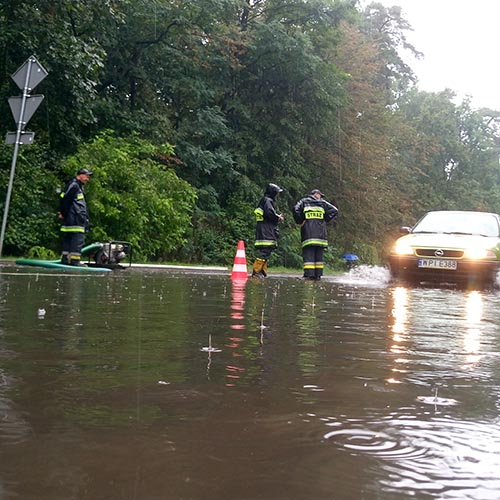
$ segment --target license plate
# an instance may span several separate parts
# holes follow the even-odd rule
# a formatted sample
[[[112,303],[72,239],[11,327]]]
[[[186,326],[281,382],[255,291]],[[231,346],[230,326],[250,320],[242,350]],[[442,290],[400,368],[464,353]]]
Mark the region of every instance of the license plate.
[[[421,268],[444,269],[451,270],[457,270],[457,261],[453,260],[435,259],[419,259],[418,263],[418,267]]]

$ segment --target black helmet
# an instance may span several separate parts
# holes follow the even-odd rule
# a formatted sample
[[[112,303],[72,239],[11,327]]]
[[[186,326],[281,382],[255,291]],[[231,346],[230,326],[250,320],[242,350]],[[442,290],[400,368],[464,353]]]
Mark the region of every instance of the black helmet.
[[[271,183],[267,185],[264,195],[273,198],[275,198],[275,196],[283,191],[284,190],[277,185],[273,183]]]
[[[310,194],[312,196],[316,195],[314,194],[318,194],[321,196],[319,197],[324,197],[324,194],[318,189],[313,189]]]

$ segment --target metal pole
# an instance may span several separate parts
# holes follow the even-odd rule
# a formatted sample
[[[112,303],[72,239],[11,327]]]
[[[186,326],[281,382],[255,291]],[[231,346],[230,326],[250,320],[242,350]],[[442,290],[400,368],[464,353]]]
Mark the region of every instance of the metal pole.
[[[12,191],[15,170],[19,148],[21,135],[26,124],[24,122],[24,117],[26,102],[29,92],[28,86],[30,79],[32,63],[34,62],[33,56],[28,59],[28,64],[25,82],[23,92],[19,120],[17,130],[15,143],[8,187],[6,197],[0,236],[0,257],[2,256],[3,246],[6,228],[11,195]]]

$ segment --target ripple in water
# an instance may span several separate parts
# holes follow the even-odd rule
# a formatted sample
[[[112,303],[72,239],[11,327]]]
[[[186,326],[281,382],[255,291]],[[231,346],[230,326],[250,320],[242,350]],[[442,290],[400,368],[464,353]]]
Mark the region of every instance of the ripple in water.
[[[353,454],[369,456],[383,460],[382,468],[377,473],[376,481],[383,484],[386,491],[405,493],[426,492],[432,498],[446,499],[497,500],[500,496],[500,424],[494,423],[455,421],[444,418],[425,421],[392,418],[375,422],[349,421],[345,422],[328,420],[327,426],[336,428],[323,434],[324,440]]]
[[[402,445],[396,440],[385,433],[357,428],[359,429],[340,429],[328,432],[323,436],[325,440],[333,442],[337,445],[347,450],[363,453],[373,454],[381,458],[396,460],[426,456],[426,448],[418,449],[406,445]]]

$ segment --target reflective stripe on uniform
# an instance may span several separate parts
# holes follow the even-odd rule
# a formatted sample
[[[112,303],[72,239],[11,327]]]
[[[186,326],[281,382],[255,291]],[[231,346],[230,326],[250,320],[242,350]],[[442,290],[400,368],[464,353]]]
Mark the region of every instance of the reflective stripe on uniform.
[[[272,240],[256,240],[255,242],[255,246],[275,246],[277,245],[276,241]]]
[[[303,267],[305,269],[323,269],[324,267],[324,263],[322,262],[304,262]]]
[[[309,245],[322,246],[326,247],[329,245],[328,244],[327,240],[310,238],[312,239],[310,239],[304,240],[302,243],[302,247],[309,246]]]
[[[61,232],[79,232],[83,233],[85,232],[85,228],[81,226],[62,226],[61,228]]]

